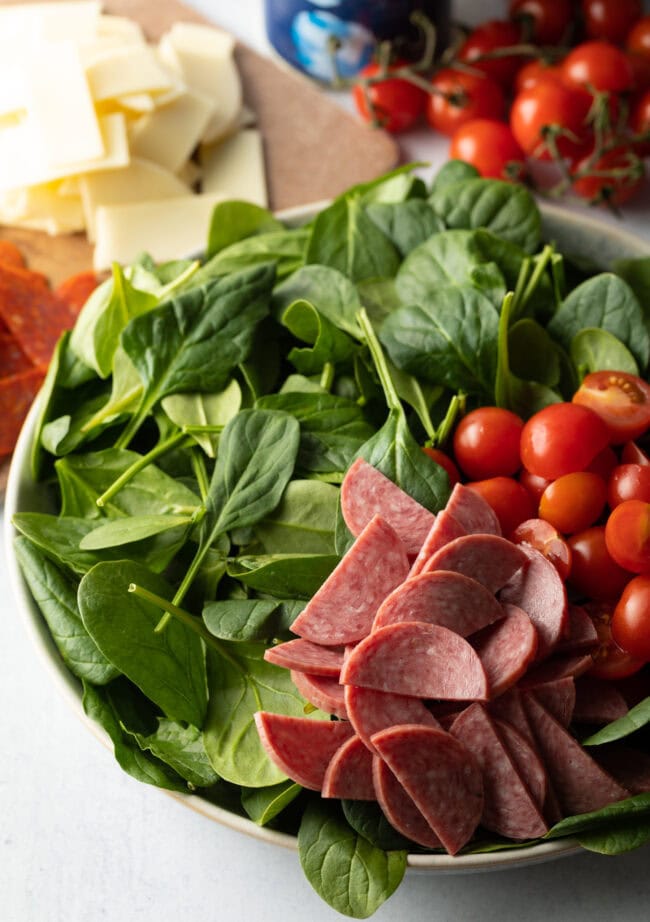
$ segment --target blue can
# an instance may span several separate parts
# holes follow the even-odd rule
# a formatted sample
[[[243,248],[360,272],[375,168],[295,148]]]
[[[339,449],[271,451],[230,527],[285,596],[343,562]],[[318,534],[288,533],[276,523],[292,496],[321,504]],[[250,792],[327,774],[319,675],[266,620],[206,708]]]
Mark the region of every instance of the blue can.
[[[266,27],[270,43],[279,54],[294,66],[316,79],[329,83],[334,82],[338,77],[351,78],[370,62],[378,42],[385,40],[393,41],[402,55],[415,59],[423,46],[422,37],[409,18],[415,10],[420,10],[436,27],[438,51],[447,43],[450,12],[450,0],[311,0],[265,0]]]

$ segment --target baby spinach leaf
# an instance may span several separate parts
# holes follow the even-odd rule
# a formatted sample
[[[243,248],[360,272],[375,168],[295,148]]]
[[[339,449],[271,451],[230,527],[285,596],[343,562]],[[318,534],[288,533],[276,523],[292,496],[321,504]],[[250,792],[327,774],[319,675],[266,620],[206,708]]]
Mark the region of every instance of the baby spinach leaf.
[[[319,588],[339,562],[339,556],[332,554],[278,554],[276,555],[241,555],[228,565],[227,571],[229,575],[252,589],[272,596],[279,599],[309,599]]]
[[[156,606],[128,591],[129,584],[136,584],[166,599],[171,599],[173,591],[165,580],[134,561],[100,562],[88,572],[79,585],[78,602],[84,625],[104,655],[171,719],[185,721],[201,728],[206,713],[207,697],[205,650],[201,638],[182,623],[173,619],[164,632],[156,633],[155,629],[160,617],[160,611]]]
[[[606,829],[583,833],[577,836],[578,841],[583,848],[600,854],[615,855],[626,853],[650,842],[650,818],[641,817],[627,822],[617,823]]]
[[[262,552],[269,554],[334,554],[334,531],[339,494],[339,490],[330,484],[305,480],[293,480],[287,486],[280,502],[276,509],[255,525],[254,532]]]
[[[434,234],[445,229],[444,222],[434,211],[430,203],[422,199],[415,198],[399,203],[378,202],[367,205],[367,215],[392,242],[401,256],[405,257],[414,249]]]
[[[396,831],[388,821],[377,802],[348,800],[342,800],[341,805],[345,818],[354,831],[364,838],[373,846],[388,851],[402,849],[413,850],[413,843]]]
[[[172,768],[194,788],[208,787],[219,780],[210,763],[206,752],[202,732],[194,726],[186,726],[160,717],[155,733],[147,735],[140,733],[134,734],[140,748],[148,751]]]
[[[558,347],[540,324],[533,320],[525,318],[511,325],[508,332],[510,366],[512,373],[523,379],[540,383],[552,388],[558,385],[560,378],[560,359]]]
[[[110,425],[114,423],[117,418],[115,414],[108,418],[103,415],[97,421],[98,416],[106,404],[106,393],[92,395],[88,400],[83,400],[81,394],[77,395],[78,402],[71,412],[50,420],[43,425],[41,432],[41,443],[43,448],[51,454],[59,457],[67,455],[73,452],[83,444],[96,438]]]
[[[353,918],[368,918],[391,896],[400,883],[406,870],[407,854],[405,850],[387,852],[373,846],[347,824],[337,804],[327,804],[323,801],[312,800],[304,812],[298,836],[298,846],[301,865],[308,880],[317,893],[338,912]]]
[[[650,723],[650,696],[630,709],[626,715],[610,723],[595,733],[582,740],[582,745],[588,746],[605,744],[625,737],[635,732]]]
[[[187,515],[144,515],[113,519],[97,526],[83,537],[80,543],[81,550],[98,550],[106,548],[118,547],[153,536],[180,526],[188,525],[192,521],[192,517]]]
[[[279,631],[284,633],[297,614],[293,606],[286,607],[283,603],[277,600],[255,599],[228,599],[209,602],[204,605],[202,615],[205,625],[212,635],[223,640],[250,642],[269,641],[278,636]]]
[[[295,337],[309,344],[312,348],[292,348],[287,356],[300,374],[311,375],[321,372],[326,363],[338,364],[348,359],[357,347],[347,334],[340,330],[323,316],[318,311],[308,300],[300,299],[290,304],[282,314],[281,322]]]
[[[235,242],[216,253],[196,274],[193,279],[193,285],[205,285],[214,279],[262,265],[274,264],[277,278],[282,279],[299,269],[305,263],[305,256],[310,232],[306,229],[293,229],[260,233]]]
[[[565,836],[575,836],[609,827],[614,824],[636,820],[650,815],[650,793],[643,793],[611,804],[598,810],[565,818],[551,827],[545,838],[553,839]]]
[[[582,377],[589,373],[602,370],[622,371],[638,376],[639,370],[637,364],[632,354],[622,342],[613,335],[605,330],[598,328],[583,328],[571,339],[570,350],[571,358],[578,370],[578,374]]]
[[[289,780],[264,788],[246,788],[242,790],[242,805],[251,820],[261,826],[266,825],[278,815],[287,806],[294,801],[303,789],[300,785]]]
[[[220,251],[233,244],[257,234],[284,230],[282,223],[274,218],[273,214],[266,209],[249,202],[234,200],[218,203],[213,210],[208,235],[207,256],[211,257]]]
[[[24,537],[18,535],[14,540],[14,549],[24,578],[47,623],[57,648],[66,665],[75,676],[101,686],[119,675],[119,671],[101,652],[83,624],[77,603],[77,591],[78,581],[72,579],[51,562],[37,547]]]
[[[97,427],[101,428],[112,423],[123,413],[131,414],[136,412],[142,398],[143,386],[139,373],[120,344],[115,351],[113,359],[113,367],[111,393],[109,399],[101,404],[95,413],[88,419],[83,420],[82,432],[90,432]]]
[[[634,292],[646,318],[646,324],[650,326],[650,256],[638,258],[617,260],[613,265],[613,271],[625,281]]]
[[[401,306],[401,301],[398,295],[394,279],[380,278],[371,279],[358,283],[357,290],[362,305],[365,309],[375,329],[379,331],[385,319],[395,310]]]
[[[479,178],[480,174],[476,168],[470,164],[463,161],[453,159],[448,161],[435,173],[429,194],[433,195],[441,191],[445,186],[458,184],[464,181]]]
[[[275,317],[281,320],[286,309],[297,300],[307,301],[314,306],[316,310],[336,327],[354,337],[361,335],[355,318],[360,306],[359,296],[352,281],[335,268],[319,265],[307,265],[296,272],[275,288],[272,301],[272,309]]]
[[[233,378],[221,392],[207,394],[197,393],[174,394],[163,399],[161,403],[162,408],[169,418],[180,428],[184,426],[200,426],[223,427],[239,412],[242,404],[242,392],[238,381]],[[189,433],[209,457],[215,458],[219,437],[218,433]]]

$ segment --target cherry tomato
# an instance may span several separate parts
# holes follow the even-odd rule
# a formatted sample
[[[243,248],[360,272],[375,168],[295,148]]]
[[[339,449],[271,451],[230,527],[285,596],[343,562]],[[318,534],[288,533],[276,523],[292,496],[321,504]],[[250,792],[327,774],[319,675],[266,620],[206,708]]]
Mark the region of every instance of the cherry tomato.
[[[626,40],[626,46],[629,51],[650,57],[650,15],[646,15],[638,19],[627,35]]]
[[[493,406],[487,406],[471,411],[460,420],[454,432],[453,441],[453,453],[457,463],[466,475],[472,479],[484,479],[503,475],[507,476],[515,473],[520,467],[519,447],[523,421],[520,417],[508,410]]]
[[[584,149],[590,137],[590,129],[586,121],[592,104],[592,98],[581,89],[570,88],[547,79],[519,92],[514,98],[510,113],[510,123],[514,136],[526,154],[541,160],[551,160],[551,145],[554,141],[561,156],[579,156]]]
[[[501,86],[490,77],[446,67],[436,73],[431,82],[435,91],[429,95],[426,110],[426,116],[429,123],[434,129],[444,134],[451,135],[463,124],[477,118],[501,119],[505,111],[505,98]]]
[[[616,506],[609,516],[605,528],[605,537],[608,551],[614,560],[622,567],[634,573],[650,573],[650,503],[633,499],[622,502]]]
[[[366,91],[360,82],[353,87],[353,97],[358,113],[368,122],[376,122],[385,130],[394,133],[405,131],[415,124],[424,110],[428,95],[425,90],[402,78],[388,76],[385,80],[370,84]],[[360,77],[375,77],[382,72],[379,64],[373,63],[361,70]]]
[[[631,66],[624,52],[609,42],[600,40],[581,43],[570,51],[562,62],[562,77],[567,86],[611,93],[626,92],[633,88],[634,80]]]
[[[610,600],[618,598],[624,587],[631,578],[631,574],[616,563],[607,550],[604,526],[594,526],[570,537],[567,542],[570,549],[572,562],[569,583],[582,597],[604,600]]]
[[[650,427],[650,386],[642,379],[629,373],[613,371],[599,371],[587,375],[572,399],[573,403],[590,409],[597,414],[607,426],[611,444],[618,444],[638,438]]]
[[[547,81],[557,83],[561,83],[561,71],[559,66],[546,63],[540,59],[534,59],[522,67],[518,72],[515,81],[515,94],[525,89],[529,89],[542,82]]]
[[[502,55],[491,57],[494,52],[501,53],[503,49],[518,45],[521,40],[521,29],[513,22],[498,20],[491,20],[475,28],[469,35],[458,51],[458,59],[466,62],[496,80],[507,88],[511,85],[518,70],[526,60],[520,55]]]
[[[639,96],[633,104],[630,116],[630,128],[635,135],[642,135],[647,136],[642,140],[634,142],[635,150],[642,156],[650,155],[650,89],[647,89],[643,94]],[[650,67],[650,54],[647,59]]]
[[[508,125],[495,120],[483,119],[476,119],[462,125],[453,135],[449,150],[449,158],[462,160],[474,166],[483,177],[505,179],[520,179],[525,172],[524,153],[514,137]]]
[[[607,485],[604,479],[593,473],[584,471],[564,475],[553,481],[544,491],[539,504],[539,516],[547,521],[563,534],[574,534],[582,531],[595,523],[603,512],[607,497]]]
[[[628,51],[627,56],[632,70],[634,81],[634,90],[637,92],[642,92],[650,88],[650,54],[643,54],[636,52]]]
[[[616,454],[610,446],[606,446],[602,451],[597,454],[587,467],[586,470],[599,475],[604,480],[607,482],[612,473],[617,466],[619,462]]]
[[[595,159],[588,155],[576,163],[571,170],[574,177],[572,187],[574,193],[592,203],[606,202],[618,206],[630,201],[638,194],[645,181],[645,168],[638,154],[631,147],[621,146],[605,152]]]
[[[553,563],[562,579],[567,580],[571,570],[571,551],[569,545],[552,525],[540,518],[532,518],[522,522],[512,532],[510,538],[514,543],[530,545],[542,553],[549,561]]]
[[[445,469],[449,479],[450,486],[452,487],[461,480],[460,473],[455,463],[446,453],[439,449],[426,446],[422,449],[432,460]]]
[[[535,414],[526,422],[522,431],[520,449],[522,463],[531,473],[553,480],[565,474],[584,470],[594,458],[609,443],[609,433],[606,425],[596,413],[576,403],[558,403],[546,407]]]
[[[635,499],[650,503],[650,466],[631,463],[617,466],[612,473],[608,483],[608,504],[611,509],[630,499]]]
[[[518,475],[518,479],[531,495],[536,506],[539,507],[539,502],[543,493],[546,488],[552,481],[534,474],[523,468]]]
[[[606,39],[611,42],[619,44],[624,42],[630,30],[642,14],[642,0],[583,0],[582,5],[583,18],[586,32],[589,37],[596,39]]]
[[[642,466],[650,465],[650,459],[640,447],[635,442],[629,441],[623,447],[621,453],[621,462],[624,464],[638,464]]]
[[[537,43],[551,45],[560,43],[565,36],[574,16],[573,4],[568,0],[511,0],[509,12],[510,18],[520,24],[524,37]]]
[[[650,576],[637,576],[627,584],[615,609],[612,618],[611,627],[612,637],[619,646],[634,657],[646,661],[650,661]]]
[[[644,664],[643,660],[636,659],[620,648],[612,636],[612,604],[589,603],[584,606],[594,624],[598,636],[599,646],[593,655],[594,661],[588,672],[591,677],[608,680],[616,680],[623,679],[639,671]]]
[[[484,498],[496,513],[503,535],[508,538],[516,528],[524,521],[531,518],[535,515],[535,507],[533,501],[528,492],[516,479],[504,476],[498,476],[487,479],[466,484]]]

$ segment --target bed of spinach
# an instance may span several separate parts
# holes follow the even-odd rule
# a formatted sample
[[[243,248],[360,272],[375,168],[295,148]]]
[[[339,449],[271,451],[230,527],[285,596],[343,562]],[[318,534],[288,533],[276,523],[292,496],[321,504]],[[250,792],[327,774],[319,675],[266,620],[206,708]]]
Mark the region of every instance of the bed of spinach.
[[[445,444],[459,411],[481,403],[498,403],[527,416],[545,404],[568,398],[586,371],[619,367],[647,376],[650,353],[650,258],[621,262],[620,273],[584,273],[543,240],[539,210],[525,188],[479,178],[471,167],[451,162],[428,187],[408,167],[347,191],[302,228],[287,227],[263,209],[239,201],[220,204],[214,212],[205,260],[156,265],[146,256],[113,272],[87,302],[74,331],[62,337],[46,378],[32,454],[33,477],[42,491],[41,507],[15,515],[17,558],[64,663],[83,685],[83,708],[107,731],[122,769],[144,782],[203,796],[261,824],[296,833],[304,872],[319,894],[341,913],[366,918],[393,892],[405,872],[407,852],[421,850],[392,831],[375,805],[327,803],[291,782],[267,759],[252,718],[258,709],[328,719],[303,701],[285,671],[263,661],[265,646],[291,636],[290,624],[351,543],[338,505],[338,487],[349,464],[361,455],[434,512],[445,504],[450,488],[445,472],[420,450],[423,444]],[[644,795],[586,817],[564,819],[548,836],[569,835],[600,851],[620,851],[650,839],[650,796]],[[650,716],[646,705],[605,735],[607,741],[637,730]],[[473,851],[512,847],[511,842],[472,842]]]

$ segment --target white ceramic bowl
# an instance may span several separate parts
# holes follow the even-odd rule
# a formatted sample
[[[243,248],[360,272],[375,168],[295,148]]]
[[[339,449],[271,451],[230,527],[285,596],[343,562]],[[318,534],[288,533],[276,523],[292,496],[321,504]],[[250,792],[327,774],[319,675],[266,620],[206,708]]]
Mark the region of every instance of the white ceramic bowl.
[[[48,629],[23,579],[13,549],[14,530],[11,524],[12,515],[20,511],[46,511],[44,490],[32,481],[30,474],[30,454],[38,413],[38,399],[27,417],[12,459],[5,498],[4,525],[10,579],[17,604],[16,609],[30,635],[46,669],[73,710],[91,732],[106,746],[113,747],[107,734],[84,714],[81,700],[81,685],[65,666],[55,646]],[[650,243],[626,231],[623,224],[615,227],[600,222],[588,213],[574,213],[557,206],[545,204],[542,208],[545,238],[556,242],[559,250],[568,255],[591,260],[604,270],[619,258],[650,256]],[[574,840],[560,839],[528,847],[488,853],[458,856],[415,854],[409,855],[408,864],[414,869],[446,873],[501,869],[541,862],[580,851],[580,847]],[[165,792],[208,818],[253,837],[273,844],[296,850],[298,841],[293,836],[261,827],[248,820],[212,804],[198,796]],[[326,203],[318,203],[307,208],[291,210],[279,216],[296,224],[307,220]]]

